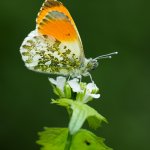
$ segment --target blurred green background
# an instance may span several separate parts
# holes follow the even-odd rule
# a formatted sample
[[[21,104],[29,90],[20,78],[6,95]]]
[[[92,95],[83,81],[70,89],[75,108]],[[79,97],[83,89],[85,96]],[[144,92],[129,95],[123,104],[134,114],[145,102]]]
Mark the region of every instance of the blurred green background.
[[[105,143],[116,150],[150,150],[150,1],[142,0],[63,0],[62,2],[66,5],[75,20],[83,42],[86,57],[94,57],[115,51],[119,51],[119,55],[115,56],[110,60],[101,60],[98,68],[92,72],[93,79],[100,88],[101,96],[101,100],[96,100],[90,104],[109,120],[109,125],[105,124],[94,133],[107,139]],[[63,108],[50,104],[50,98],[52,98],[52,89],[47,79],[46,75],[40,74],[30,71],[25,68],[19,52],[19,48],[23,40],[31,30],[35,29],[35,18],[44,0],[27,0],[25,1],[17,0],[11,1],[1,1],[0,4],[0,34],[0,66],[1,64],[0,79],[0,150],[39,150],[39,146],[34,143],[38,139],[37,132],[43,130],[43,126],[54,127],[66,127],[68,122],[68,117],[66,112]]]

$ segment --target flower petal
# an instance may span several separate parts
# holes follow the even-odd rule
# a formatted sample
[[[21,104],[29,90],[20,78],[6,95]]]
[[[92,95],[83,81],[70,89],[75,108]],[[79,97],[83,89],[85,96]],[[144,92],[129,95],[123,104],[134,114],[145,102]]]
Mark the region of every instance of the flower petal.
[[[55,81],[53,78],[48,78],[51,83],[55,85],[57,85],[56,79]]]
[[[98,89],[96,85],[97,84],[92,83],[88,83],[86,88],[88,88],[86,89],[90,91],[90,93],[94,90],[96,90],[97,92]]]
[[[57,79],[57,86],[60,90],[64,92],[64,87],[66,82],[66,78],[61,76],[57,77],[56,81]]]
[[[73,91],[74,92],[78,92],[76,93],[81,92],[81,88],[79,83],[79,79],[75,78],[75,79],[68,81],[68,85],[69,84]]]
[[[53,78],[49,78],[49,81],[53,84],[59,89],[62,91],[60,92],[64,92],[64,87],[66,82],[66,78],[61,76],[58,76],[55,81]]]
[[[97,99],[100,97],[100,94],[89,94],[89,96],[90,96]]]

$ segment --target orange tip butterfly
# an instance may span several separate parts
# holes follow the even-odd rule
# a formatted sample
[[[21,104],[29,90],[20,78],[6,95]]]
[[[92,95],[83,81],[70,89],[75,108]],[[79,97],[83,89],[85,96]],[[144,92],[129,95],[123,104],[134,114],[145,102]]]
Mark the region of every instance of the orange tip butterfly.
[[[85,76],[89,75],[89,71],[95,69],[98,65],[98,59],[107,58],[111,58],[111,55],[118,53],[116,52],[105,55],[100,56],[94,59],[90,58],[89,59],[85,58],[84,52],[81,39],[79,33],[75,24],[69,12],[64,5],[60,2],[56,0],[46,0],[43,5],[40,11],[36,20],[36,29],[29,34],[24,40],[21,46],[20,51],[22,58],[25,63],[26,67],[31,70],[43,73],[54,74],[74,77]]]

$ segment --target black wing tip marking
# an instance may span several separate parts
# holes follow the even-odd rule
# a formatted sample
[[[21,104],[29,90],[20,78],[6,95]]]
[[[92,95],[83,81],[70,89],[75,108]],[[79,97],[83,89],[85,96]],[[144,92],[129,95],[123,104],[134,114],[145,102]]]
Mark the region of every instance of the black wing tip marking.
[[[50,7],[48,8],[58,6],[62,5],[62,3],[56,0],[46,0],[43,5],[45,7]]]

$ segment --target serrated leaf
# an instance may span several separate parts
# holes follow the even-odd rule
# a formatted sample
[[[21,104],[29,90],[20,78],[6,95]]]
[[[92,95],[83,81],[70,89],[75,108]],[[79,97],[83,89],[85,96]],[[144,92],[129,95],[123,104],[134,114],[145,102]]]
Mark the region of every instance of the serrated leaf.
[[[67,138],[68,133],[68,129],[64,128],[45,128],[45,131],[39,132],[40,139],[37,141],[37,145],[38,144],[42,146],[41,149],[42,150],[64,150]]]
[[[102,121],[107,122],[106,118],[104,117],[100,114],[94,109],[86,104],[83,103],[78,101],[74,101],[70,99],[60,99],[52,102],[57,104],[68,108],[69,107],[71,108],[73,112],[71,118],[69,125],[69,129],[71,134],[75,134],[82,126],[86,119],[88,120],[89,126],[95,129],[99,127]]]
[[[89,131],[88,130],[80,129],[79,132],[78,132],[73,136],[71,148],[70,150],[113,150],[104,144],[104,139],[100,137],[97,137],[96,135]]]
[[[41,149],[42,150],[64,150],[67,140],[68,133],[68,129],[66,128],[45,128],[45,131],[39,133],[40,139],[36,142],[42,146]],[[89,131],[84,129],[80,129],[72,138],[70,150],[112,150],[111,148],[107,147],[104,143],[104,139],[100,137],[97,137],[96,135]]]

